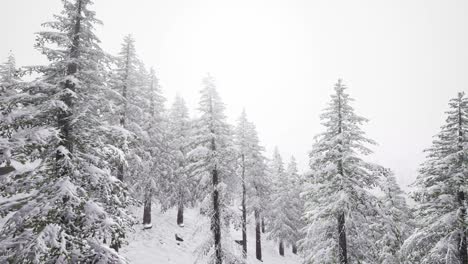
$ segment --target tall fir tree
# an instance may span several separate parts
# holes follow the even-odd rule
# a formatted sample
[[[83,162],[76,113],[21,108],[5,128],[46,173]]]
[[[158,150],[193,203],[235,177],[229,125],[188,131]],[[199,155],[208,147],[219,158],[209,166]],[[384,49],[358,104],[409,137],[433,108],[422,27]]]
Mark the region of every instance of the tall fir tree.
[[[428,155],[419,172],[415,185],[418,189],[412,194],[417,203],[416,215],[417,225],[415,232],[405,241],[402,250],[403,257],[409,262],[426,263],[445,263],[464,264],[468,263],[467,250],[467,230],[466,201],[465,194],[467,187],[466,179],[467,175],[468,153],[468,100],[464,93],[459,93],[457,97],[450,100],[445,125],[443,125],[440,132],[436,135],[432,145],[427,151]]]
[[[143,164],[141,172],[135,172],[134,176],[136,184],[134,184],[137,194],[141,190],[144,195],[143,200],[144,205],[143,216],[143,224],[147,227],[151,227],[151,215],[152,201],[162,194],[161,183],[162,179],[172,175],[171,164],[172,156],[170,152],[169,146],[168,121],[166,116],[165,103],[166,99],[163,95],[154,69],[151,69],[148,77],[148,83],[139,95],[142,99],[147,98],[149,101],[149,107],[143,111],[142,115],[147,117],[142,120],[142,137],[140,137],[140,148],[141,158],[137,161]]]
[[[404,242],[411,233],[413,228],[412,214],[406,202],[405,194],[397,183],[394,173],[389,169],[385,168],[381,168],[378,173],[382,174],[379,180],[380,189],[383,191],[383,196],[378,198],[381,209],[376,227],[377,229],[376,233],[378,238],[376,243],[379,249],[379,263],[386,264],[395,264],[402,263],[403,259],[400,255],[400,250]]]
[[[200,179],[200,189],[207,195],[205,201],[209,203],[206,215],[210,216],[212,237],[205,243],[204,248],[200,250],[201,254],[208,254],[208,263],[214,263],[218,264],[227,263],[238,263],[239,261],[234,252],[230,251],[232,241],[228,239],[227,224],[229,223],[226,217],[230,214],[228,206],[231,198],[229,194],[228,188],[234,187],[235,169],[233,165],[234,155],[235,152],[232,141],[232,130],[226,119],[224,112],[225,107],[220,98],[215,86],[212,76],[206,76],[203,81],[205,87],[201,92],[201,97],[199,107],[201,115],[196,122],[194,128],[194,134],[191,145],[196,146],[188,155],[192,162],[190,166],[191,174],[198,175]]]
[[[263,155],[264,149],[260,145],[255,125],[247,119],[247,115],[244,109],[238,120],[238,123],[235,129],[235,144],[237,151],[238,174],[241,180],[241,209],[242,215],[241,219],[242,235],[242,246],[244,258],[247,256],[247,218],[250,212],[254,212],[256,231],[256,259],[262,260],[261,236],[260,227],[261,222],[260,215],[263,211],[264,207],[262,203],[266,194],[266,181],[265,176],[266,170],[265,159]]]
[[[166,180],[170,181],[166,183],[167,189],[165,192],[165,197],[161,199],[163,208],[177,207],[177,223],[180,227],[184,225],[184,210],[185,208],[193,205],[197,197],[196,186],[196,181],[190,176],[188,154],[191,150],[190,143],[192,122],[189,117],[188,109],[184,99],[178,95],[177,95],[169,112],[169,118],[170,142],[173,161],[172,162],[172,176]]]
[[[292,222],[291,228],[292,228],[288,241],[292,249],[292,253],[297,254],[297,244],[303,237],[302,229],[305,225],[303,220],[302,215],[304,211],[304,202],[301,196],[302,191],[303,193],[304,178],[300,175],[298,171],[296,159],[292,156],[290,161],[288,164],[286,172],[288,181],[288,195],[289,205],[288,207],[290,218]]]
[[[268,238],[273,239],[279,244],[279,254],[284,257],[284,247],[291,244],[291,242],[295,233],[294,219],[291,197],[291,180],[284,167],[284,163],[277,147],[275,148],[270,170],[273,176],[273,187],[271,195],[271,202],[269,215],[268,230],[269,231]]]
[[[321,116],[322,124],[326,131],[318,135],[310,155],[310,164],[313,174],[312,183],[305,192],[306,206],[305,204],[306,236],[302,241],[302,249],[305,254],[305,261],[309,263],[376,263],[375,254],[369,253],[376,251],[374,236],[370,228],[377,213],[377,205],[376,198],[368,190],[377,185],[377,176],[374,172],[379,167],[362,159],[372,151],[366,147],[366,144],[376,144],[366,137],[360,126],[368,120],[357,115],[350,104],[352,100],[346,92],[346,87],[339,79],[334,88],[335,92],[331,97],[331,101]]]
[[[110,126],[102,120],[101,113],[107,103],[105,95],[107,91],[105,66],[106,57],[99,46],[99,41],[93,32],[95,25],[101,22],[95,18],[95,13],[88,8],[93,3],[89,0],[79,0],[73,1],[63,0],[63,9],[60,15],[56,15],[54,21],[42,24],[51,30],[38,33],[36,46],[50,61],[49,65],[35,69],[43,75],[23,89],[22,100],[29,103],[22,105],[32,114],[15,120],[27,128],[26,135],[34,138],[38,145],[29,158],[37,163],[28,173],[17,175],[16,180],[28,184],[22,189],[29,193],[20,204],[16,203],[15,210],[0,232],[0,262],[5,263],[123,263],[127,262],[116,251],[124,243],[125,227],[133,222],[125,209],[127,202],[125,188],[110,174],[111,166],[108,162],[109,158],[115,155],[115,146],[104,144],[109,136]],[[12,209],[9,203],[3,203],[0,207],[2,214]]]
[[[0,65],[0,164],[3,164],[0,169],[0,175],[10,172],[12,149],[18,148],[20,144],[19,139],[15,138],[17,128],[14,125],[14,120],[16,117],[14,110],[16,110],[18,103],[15,99],[19,92],[19,87],[17,86],[21,83],[16,66],[15,56],[10,52],[6,62]]]

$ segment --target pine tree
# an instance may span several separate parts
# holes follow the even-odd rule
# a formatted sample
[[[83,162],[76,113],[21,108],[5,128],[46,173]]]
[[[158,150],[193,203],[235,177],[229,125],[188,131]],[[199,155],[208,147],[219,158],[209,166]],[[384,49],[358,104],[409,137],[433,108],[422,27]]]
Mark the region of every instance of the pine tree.
[[[166,184],[169,188],[164,192],[167,194],[165,198],[161,200],[164,208],[177,207],[177,223],[180,227],[184,225],[184,208],[193,205],[196,198],[196,192],[193,191],[196,187],[196,183],[190,175],[189,166],[189,162],[187,154],[190,152],[191,122],[186,104],[183,98],[177,95],[169,113],[170,143],[173,161],[172,162],[172,176]]]
[[[197,120],[194,127],[195,130],[192,143],[195,147],[188,155],[192,162],[190,166],[191,174],[200,176],[200,185],[199,189],[207,193],[210,201],[206,214],[210,216],[212,237],[207,243],[208,247],[200,251],[209,255],[209,263],[237,263],[236,257],[228,251],[230,241],[225,239],[229,232],[222,232],[222,230],[226,230],[228,207],[230,200],[228,196],[227,186],[231,187],[235,173],[233,164],[234,151],[232,141],[232,134],[231,127],[227,124],[224,112],[225,107],[220,98],[216,90],[212,76],[206,76],[203,81],[205,87],[201,92],[201,97],[199,109],[201,116]]]
[[[381,209],[380,215],[377,226],[378,239],[376,244],[380,250],[379,255],[379,263],[386,264],[394,264],[401,263],[400,251],[401,247],[406,239],[412,231],[412,214],[406,202],[404,193],[396,182],[396,178],[394,174],[390,169],[383,168],[378,172],[382,175],[379,183],[380,187],[384,194],[379,200]]]
[[[291,222],[292,220],[292,226],[291,224],[292,231],[288,240],[288,242],[292,248],[292,253],[297,254],[297,242],[303,238],[302,229],[306,223],[303,222],[302,215],[304,211],[304,203],[301,197],[304,181],[302,177],[298,172],[297,164],[296,159],[292,156],[287,168],[286,172],[288,181],[288,186],[289,194],[288,192],[289,208],[288,206]]]
[[[117,103],[116,104],[118,108],[118,124],[124,129],[120,145],[121,149],[124,150],[123,156],[118,163],[117,176],[119,180],[123,182],[125,177],[126,155],[128,156],[128,150],[132,135],[131,132],[142,129],[140,127],[136,128],[134,127],[139,125],[134,118],[141,118],[141,108],[138,101],[138,94],[136,90],[144,85],[141,82],[143,75],[138,71],[141,64],[136,54],[135,41],[131,35],[125,36],[119,53],[116,59],[117,68],[113,78],[114,83],[113,86],[118,95]],[[137,115],[130,116],[135,113]]]
[[[247,257],[247,217],[250,211],[254,212],[256,231],[256,258],[262,261],[260,222],[260,214],[263,210],[262,202],[266,194],[265,177],[265,159],[262,153],[264,150],[260,145],[256,129],[254,124],[248,120],[245,109],[238,120],[238,124],[235,130],[235,141],[238,157],[238,175],[240,175],[242,188],[241,206],[242,208],[242,218],[241,222],[242,228],[243,256]]]
[[[416,181],[414,184],[417,188],[412,197],[418,202],[416,213],[417,225],[416,231],[405,241],[402,250],[403,257],[409,262],[426,263],[445,263],[464,264],[468,263],[467,251],[466,208],[465,191],[467,187],[466,180],[468,159],[467,155],[468,129],[468,100],[463,93],[459,93],[457,98],[450,99],[446,122],[434,139],[432,146],[427,150],[428,154],[425,162],[423,163]]]
[[[127,262],[116,252],[124,241],[125,229],[132,221],[125,209],[127,202],[125,189],[110,173],[111,166],[108,162],[109,158],[115,155],[115,147],[104,143],[110,135],[110,128],[101,118],[101,113],[106,107],[106,74],[104,64],[106,57],[99,46],[99,42],[93,32],[94,25],[101,22],[95,18],[95,13],[89,9],[90,0],[77,0],[73,2],[62,0],[64,8],[60,15],[55,16],[56,20],[43,25],[53,31],[39,32],[36,46],[50,61],[50,65],[36,68],[42,75],[39,79],[24,87],[22,100],[29,103],[22,105],[31,114],[15,121],[26,125],[25,137],[32,137],[39,144],[27,158],[41,163],[25,174],[16,176],[17,181],[27,184],[18,185],[30,194],[14,207],[13,215],[8,219],[0,233],[0,262],[5,263],[123,263]],[[0,208],[2,214],[12,210],[11,204],[3,203]],[[110,247],[105,244],[110,242]]]
[[[377,212],[376,199],[369,191],[377,182],[377,177],[374,172],[378,166],[368,163],[361,158],[371,153],[365,144],[375,144],[372,140],[366,138],[360,126],[368,120],[355,114],[354,110],[350,104],[352,100],[346,92],[343,82],[339,79],[335,87],[335,93],[331,97],[331,101],[321,116],[322,122],[326,130],[316,137],[316,141],[310,154],[310,163],[312,171],[312,183],[305,192],[306,206],[305,217],[307,224],[305,229],[307,237],[301,242],[306,262],[311,263],[376,263],[375,256],[372,252],[376,251],[373,234],[370,228]]]
[[[275,148],[271,165],[271,171],[273,175],[273,188],[271,196],[271,206],[269,218],[270,219],[268,229],[269,233],[268,238],[273,239],[279,243],[279,254],[284,257],[284,246],[291,243],[293,239],[292,237],[295,233],[294,221],[291,208],[292,204],[290,198],[291,186],[289,176],[285,171],[283,162],[280,154],[278,148]]]
[[[21,80],[19,78],[14,55],[10,52],[7,60],[4,64],[0,65],[0,164],[6,163],[4,167],[0,168],[0,176],[10,171],[12,148],[17,148],[19,143],[17,139],[14,138],[15,128],[12,121],[16,116],[14,112],[18,104],[13,98],[18,94],[18,86]]]

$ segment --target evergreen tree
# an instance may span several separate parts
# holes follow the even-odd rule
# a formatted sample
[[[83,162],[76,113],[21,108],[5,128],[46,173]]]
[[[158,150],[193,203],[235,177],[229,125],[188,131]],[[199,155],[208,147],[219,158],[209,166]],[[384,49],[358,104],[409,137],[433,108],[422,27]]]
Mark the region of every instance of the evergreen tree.
[[[465,194],[467,186],[466,180],[468,159],[467,155],[468,129],[468,100],[463,93],[459,93],[457,98],[450,99],[446,122],[434,139],[432,146],[427,150],[428,155],[419,172],[415,185],[417,189],[412,196],[418,203],[416,212],[417,226],[416,231],[405,241],[402,251],[403,256],[408,262],[427,263],[445,263],[464,264],[468,263],[467,250],[467,230],[466,201]]]
[[[270,219],[268,229],[269,233],[268,237],[279,243],[279,254],[284,257],[284,246],[291,241],[295,230],[293,217],[291,211],[290,188],[291,186],[289,176],[285,170],[281,155],[279,153],[278,148],[275,148],[271,165],[271,171],[273,175],[273,188],[271,196],[271,206],[269,218]]]
[[[355,114],[354,110],[350,104],[352,100],[346,92],[343,82],[339,79],[335,87],[335,93],[331,97],[331,101],[320,118],[326,130],[317,136],[313,149],[310,154],[310,163],[313,174],[312,183],[305,192],[306,205],[305,216],[307,224],[305,229],[307,237],[301,242],[306,262],[311,263],[376,263],[374,251],[378,251],[375,247],[374,234],[370,228],[377,213],[376,204],[376,198],[368,191],[377,184],[377,175],[373,172],[379,167],[363,160],[363,156],[372,153],[365,145],[375,143],[366,137],[360,126],[368,120]]]
[[[3,168],[0,169],[0,175],[4,174],[10,171],[7,167],[10,167],[11,163],[11,156],[12,148],[17,148],[19,143],[17,139],[15,139],[15,127],[12,119],[16,116],[14,112],[17,108],[17,103],[14,98],[18,93],[20,81],[16,67],[15,56],[10,52],[7,60],[4,64],[0,65],[0,165],[4,163],[5,167]]]
[[[304,211],[304,203],[301,197],[304,181],[302,177],[298,172],[297,164],[294,156],[292,156],[287,168],[286,172],[288,181],[288,191],[289,208],[288,206],[291,222],[292,220],[292,231],[288,240],[288,243],[291,245],[293,254],[297,254],[297,242],[303,238],[302,229],[306,223],[303,222],[302,215]]]
[[[79,0],[73,1],[63,0],[64,9],[55,21],[45,23],[44,26],[52,30],[38,33],[36,46],[50,61],[49,65],[36,69],[43,75],[23,89],[24,95],[21,99],[26,103],[22,106],[31,114],[15,120],[17,125],[27,129],[26,136],[34,138],[38,145],[28,158],[39,163],[27,173],[16,177],[18,182],[26,182],[25,191],[29,191],[29,195],[16,205],[14,213],[5,224],[0,232],[0,262],[5,263],[123,263],[127,262],[116,252],[124,241],[125,227],[133,221],[124,208],[127,204],[125,188],[110,174],[111,166],[108,162],[118,149],[111,145],[105,144],[107,138],[111,137],[109,125],[101,119],[101,113],[105,108],[107,87],[105,83],[106,74],[104,64],[106,57],[99,46],[99,42],[93,32],[94,25],[101,22],[95,18],[95,13],[89,9],[91,0]],[[0,208],[1,213],[6,213],[13,208],[8,204],[3,203]],[[105,244],[110,242],[110,248]]]
[[[247,216],[252,210],[254,213],[256,229],[256,258],[262,261],[260,223],[260,214],[263,213],[264,205],[262,204],[266,195],[265,174],[266,169],[265,160],[262,153],[264,150],[260,145],[256,129],[254,124],[248,120],[244,109],[239,119],[235,132],[235,141],[238,157],[238,174],[241,178],[242,192],[241,204],[242,210],[242,243],[244,257],[247,257]]]
[[[212,236],[206,244],[205,248],[199,252],[208,255],[209,263],[237,263],[239,262],[233,253],[228,250],[230,241],[226,239],[228,234],[226,227],[228,221],[224,221],[228,212],[228,205],[231,199],[228,196],[227,186],[233,186],[235,172],[233,166],[234,149],[233,148],[231,127],[227,124],[224,112],[225,107],[220,98],[216,90],[212,76],[207,76],[203,82],[205,87],[201,92],[201,97],[199,109],[201,115],[195,124],[194,129],[195,129],[192,143],[196,147],[189,153],[189,157],[192,162],[190,166],[191,173],[200,176],[200,189],[209,195],[205,200],[210,202],[206,214],[210,216]]]
[[[135,194],[143,193],[144,210],[143,211],[143,225],[147,228],[151,227],[151,216],[152,200],[158,196],[162,195],[161,180],[172,175],[171,164],[171,155],[169,147],[168,122],[164,105],[166,100],[162,94],[160,86],[154,70],[151,69],[149,75],[143,75],[148,77],[143,87],[137,94],[140,107],[146,105],[142,112],[136,112],[145,118],[140,119],[140,124],[141,132],[137,133],[137,141],[135,145],[135,169],[132,175],[132,180]],[[144,101],[148,101],[145,105]]]
[[[190,176],[188,154],[190,151],[191,123],[185,101],[182,97],[176,96],[175,100],[169,113],[170,144],[172,153],[171,155],[173,159],[172,164],[173,177],[169,178],[169,182],[165,184],[169,187],[165,192],[167,195],[161,201],[164,208],[177,207],[177,223],[180,227],[184,225],[184,208],[193,205],[196,197],[196,192],[193,191],[196,187],[196,181]]]
[[[378,226],[378,239],[376,244],[380,250],[379,255],[379,263],[386,264],[394,264],[401,263],[400,250],[403,243],[412,231],[412,223],[410,210],[406,202],[404,193],[396,182],[396,178],[391,170],[383,168],[379,171],[381,177],[379,185],[384,194],[379,200],[381,208]]]

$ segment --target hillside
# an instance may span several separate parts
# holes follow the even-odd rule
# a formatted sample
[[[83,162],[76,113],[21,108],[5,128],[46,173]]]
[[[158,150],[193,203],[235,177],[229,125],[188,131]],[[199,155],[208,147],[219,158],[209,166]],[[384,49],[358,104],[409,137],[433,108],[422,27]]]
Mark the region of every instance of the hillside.
[[[133,233],[128,234],[129,245],[125,246],[122,250],[122,254],[129,259],[130,262],[136,264],[187,264],[194,263],[196,256],[196,249],[208,234],[197,232],[200,223],[207,221],[204,217],[200,215],[196,209],[188,209],[185,213],[185,227],[179,227],[176,223],[176,210],[170,210],[164,214],[154,208],[152,217],[153,225],[153,229],[142,230],[142,225],[137,225]],[[292,254],[290,248],[285,248],[285,257],[278,256],[277,245],[271,241],[263,239],[263,263],[271,264],[297,264],[301,263],[300,258]],[[261,263],[255,259],[255,240],[254,225],[248,225],[248,264]],[[231,230],[231,235],[236,239],[240,239],[241,235],[240,231]],[[176,242],[175,237],[176,232],[183,237],[184,242]],[[141,211],[137,211],[138,217]]]

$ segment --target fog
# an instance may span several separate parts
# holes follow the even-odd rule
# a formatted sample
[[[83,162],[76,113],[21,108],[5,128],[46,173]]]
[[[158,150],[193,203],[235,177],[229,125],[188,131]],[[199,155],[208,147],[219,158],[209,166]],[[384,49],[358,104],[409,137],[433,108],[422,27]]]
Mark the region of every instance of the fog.
[[[408,0],[381,1],[377,0],[348,1],[248,0],[229,1],[211,0],[111,0],[100,0],[92,7],[105,25],[96,29],[105,50],[115,54],[119,50],[123,35],[134,34],[139,55],[147,65],[155,67],[169,105],[176,93],[184,96],[195,114],[203,76],[208,72],[215,76],[219,91],[226,105],[230,120],[233,124],[244,107],[250,119],[255,122],[262,142],[270,154],[274,146],[278,146],[285,159],[294,154],[303,172],[307,170],[308,156],[315,135],[322,131],[319,115],[328,102],[337,78],[343,78],[348,87],[358,113],[370,119],[369,124],[364,128],[369,137],[377,141],[372,159],[394,170],[404,189],[417,176],[416,171],[424,156],[423,150],[430,145],[432,137],[443,123],[448,101],[459,91],[465,91],[468,68],[468,1]],[[60,0],[1,0],[0,5],[0,58],[4,61],[10,49],[15,53],[18,65],[42,64],[47,62],[33,47],[35,38],[33,33],[41,30],[40,24],[51,19],[61,8]]]

